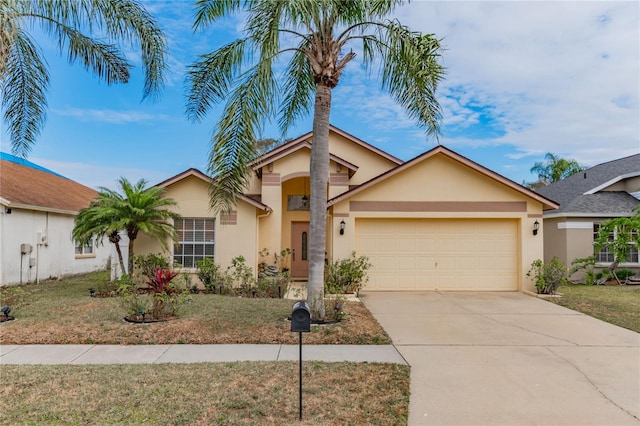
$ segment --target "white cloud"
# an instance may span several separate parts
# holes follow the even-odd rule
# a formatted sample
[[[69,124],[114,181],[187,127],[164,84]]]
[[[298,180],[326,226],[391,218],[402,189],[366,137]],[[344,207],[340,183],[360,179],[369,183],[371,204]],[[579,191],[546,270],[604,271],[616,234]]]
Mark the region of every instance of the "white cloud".
[[[460,126],[475,124],[476,115],[467,107],[472,100],[480,101],[490,108],[490,117],[507,133],[492,140],[495,144],[511,144],[526,154],[562,151],[581,161],[593,164],[601,161],[603,153],[610,158],[636,153],[640,150],[639,73],[639,6],[637,2],[415,2],[398,10],[399,20],[415,29],[444,37],[443,44],[447,48],[443,56],[447,72],[441,96],[454,89],[464,88],[457,97],[442,99],[445,124]],[[454,144],[477,144],[475,140],[462,137],[449,140]]]
[[[50,112],[60,116],[69,117],[83,121],[94,121],[115,124],[154,122],[171,119],[170,115],[162,114],[151,114],[138,111],[125,111],[105,109],[91,109],[67,108],[65,109],[55,109]]]

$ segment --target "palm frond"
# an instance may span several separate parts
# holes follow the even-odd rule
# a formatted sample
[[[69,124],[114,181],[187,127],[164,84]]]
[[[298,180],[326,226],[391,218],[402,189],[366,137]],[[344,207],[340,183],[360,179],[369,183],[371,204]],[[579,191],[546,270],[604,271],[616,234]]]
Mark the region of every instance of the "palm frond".
[[[247,164],[257,155],[255,141],[265,118],[273,115],[273,104],[278,92],[278,86],[272,71],[272,62],[268,59],[263,59],[245,74],[243,79],[234,90],[224,109],[222,117],[217,125],[215,133],[212,139],[213,147],[210,155],[208,172],[213,176],[213,180],[210,191],[211,207],[214,212],[229,211],[235,204],[237,195],[241,193],[248,183]]]
[[[220,18],[228,15],[240,9],[243,4],[245,5],[249,2],[246,0],[198,0],[195,4],[196,12],[193,26],[194,30],[198,29],[203,26],[211,24]]]
[[[110,39],[127,42],[131,44],[139,43],[141,51],[141,56],[145,77],[143,93],[143,99],[149,97],[153,98],[161,93],[165,79],[164,75],[166,70],[166,42],[164,34],[154,17],[139,3],[133,0],[88,0],[91,6],[99,12],[89,22],[96,21],[97,25],[104,25],[107,35]]]
[[[35,44],[24,31],[17,29],[8,49],[7,71],[0,82],[2,93],[2,107],[4,111],[4,121],[8,124],[12,153],[17,156],[26,157],[35,141],[46,119],[46,93],[49,83],[49,76],[44,62],[41,58]]]
[[[312,95],[315,89],[314,83],[312,77],[312,71],[306,56],[302,53],[301,49],[303,45],[293,55],[290,61],[285,78],[285,82],[283,87],[282,102],[278,124],[283,135],[297,119],[310,113],[312,107],[313,99]]]
[[[155,20],[137,0],[0,0],[0,23],[2,27],[0,35],[0,84],[2,84],[4,117],[10,130],[12,152],[26,157],[45,120],[44,108],[46,104],[44,93],[48,82],[45,62],[38,57],[37,49],[27,37],[30,24],[40,24],[45,31],[53,37],[62,51],[67,51],[70,63],[78,60],[89,70],[108,83],[128,82],[130,65],[122,51],[121,43],[132,45],[139,44],[145,76],[143,99],[158,95],[164,84],[166,44],[163,33]],[[17,81],[28,82],[40,82],[39,91],[29,86],[16,88]],[[97,40],[96,35],[107,38],[108,42]],[[20,96],[19,92],[29,93],[33,96]],[[18,99],[22,99],[23,105],[16,105]]]
[[[91,70],[100,78],[104,79],[108,84],[119,83],[127,83],[129,79],[130,75],[129,71],[132,66],[120,53],[116,45],[110,44],[102,43],[90,38],[75,30],[67,27],[58,27],[60,31],[66,34],[68,42],[68,56],[69,62],[74,63],[77,59],[81,61],[85,69]],[[60,46],[61,50],[64,50],[64,46]]]
[[[245,48],[247,41],[243,39],[239,39],[218,49],[212,53],[201,56],[201,59],[189,67],[186,81],[188,88],[186,109],[188,118],[194,121],[200,121],[206,114],[212,104],[224,100],[241,69],[242,62],[245,57]]]
[[[122,177],[118,181],[119,191],[101,187],[98,195],[88,208],[81,210],[76,218],[72,236],[78,242],[85,243],[94,238],[98,241],[120,230],[126,230],[130,238],[135,239],[139,231],[158,239],[164,248],[167,248],[169,240],[176,240],[177,236],[171,220],[179,219],[180,215],[168,208],[177,205],[175,200],[165,197],[165,188],[153,187],[147,187],[147,181],[142,179],[134,184]]]
[[[440,131],[441,110],[436,97],[436,92],[439,81],[444,77],[445,70],[438,61],[441,53],[440,41],[431,34],[423,34],[414,32],[396,22],[390,22],[385,25],[379,26],[379,38],[369,38],[369,48],[374,43],[382,58],[381,71],[381,83],[383,88],[389,91],[399,104],[406,109],[410,117],[416,119],[419,124],[426,129],[427,133],[437,137]]]

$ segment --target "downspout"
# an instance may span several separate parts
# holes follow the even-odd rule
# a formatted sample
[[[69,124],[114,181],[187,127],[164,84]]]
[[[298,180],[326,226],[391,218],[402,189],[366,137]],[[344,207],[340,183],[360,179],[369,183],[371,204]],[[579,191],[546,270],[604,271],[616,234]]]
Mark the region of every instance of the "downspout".
[[[258,250],[259,226],[259,221],[260,219],[268,216],[273,212],[270,208],[266,213],[262,215],[258,215],[256,218],[256,226],[255,239],[254,246],[257,254]],[[256,275],[255,277],[257,280],[258,269],[259,259],[256,255],[254,269]]]
[[[334,240],[333,236],[334,234],[334,230],[333,215],[328,212],[327,213],[327,217],[330,223],[330,231],[329,235],[327,239],[331,253],[327,253],[326,259],[324,260],[329,261],[329,258],[333,260],[333,254],[334,248],[333,244]],[[325,267],[327,266],[325,262]]]

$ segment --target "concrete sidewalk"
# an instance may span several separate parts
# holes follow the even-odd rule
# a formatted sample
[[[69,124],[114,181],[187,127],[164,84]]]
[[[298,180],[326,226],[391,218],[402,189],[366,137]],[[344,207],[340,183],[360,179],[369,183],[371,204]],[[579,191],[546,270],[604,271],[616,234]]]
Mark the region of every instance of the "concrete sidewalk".
[[[15,364],[137,364],[172,363],[225,362],[248,361],[297,361],[299,357],[299,345],[264,344],[260,345],[245,344],[233,345],[201,345],[181,344],[179,345],[9,345],[0,345],[0,365]],[[305,345],[303,340],[302,361],[349,362],[371,362],[407,364],[393,345]]]

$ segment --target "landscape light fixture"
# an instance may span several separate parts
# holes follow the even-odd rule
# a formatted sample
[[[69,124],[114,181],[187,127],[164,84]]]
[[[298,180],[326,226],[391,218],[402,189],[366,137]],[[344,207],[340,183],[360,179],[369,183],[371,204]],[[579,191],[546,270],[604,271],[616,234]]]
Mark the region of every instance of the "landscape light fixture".
[[[539,230],[540,224],[538,221],[539,220],[536,220],[533,225],[533,234],[534,236],[537,235]]]
[[[95,289],[93,288],[89,288],[89,293],[90,297],[94,297],[95,295]]]
[[[340,223],[340,226],[339,231],[340,235],[344,235],[345,228],[346,224],[344,220],[343,219]]]

